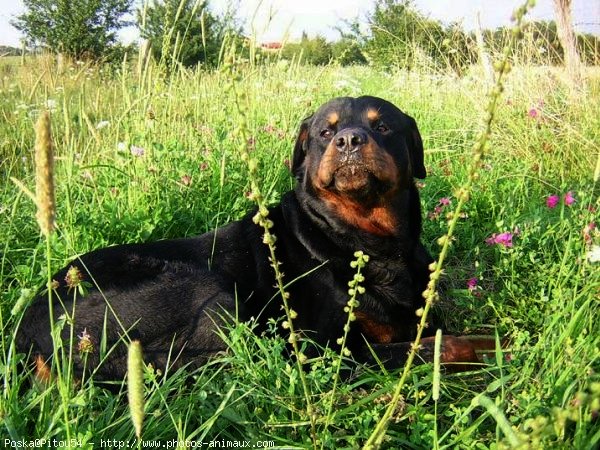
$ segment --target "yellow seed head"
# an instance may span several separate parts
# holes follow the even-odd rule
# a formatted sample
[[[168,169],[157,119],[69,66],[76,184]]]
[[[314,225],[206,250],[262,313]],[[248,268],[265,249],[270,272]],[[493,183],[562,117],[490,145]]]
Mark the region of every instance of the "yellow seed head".
[[[144,417],[144,392],[142,347],[139,341],[132,341],[128,349],[128,395],[129,405],[132,422],[134,426],[137,438],[141,438],[141,434]]]
[[[36,217],[41,230],[45,236],[49,236],[55,227],[55,214],[54,175],[54,162],[51,133],[50,118],[48,111],[44,111],[40,116],[36,125],[35,159],[36,171],[36,193],[37,213]]]

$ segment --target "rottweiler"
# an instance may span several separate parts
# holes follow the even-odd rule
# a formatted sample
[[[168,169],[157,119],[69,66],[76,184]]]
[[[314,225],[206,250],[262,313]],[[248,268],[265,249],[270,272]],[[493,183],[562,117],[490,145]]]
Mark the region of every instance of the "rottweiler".
[[[386,100],[370,96],[334,98],[302,122],[292,154],[291,171],[296,180],[295,189],[283,195],[280,203],[268,210],[276,240],[276,255],[288,287],[290,307],[297,313],[294,327],[319,344],[335,347],[347,320],[348,284],[355,272],[349,265],[358,249],[371,257],[363,272],[365,293],[361,297],[348,337],[348,347],[356,361],[367,363],[379,360],[389,367],[402,366],[416,332],[417,310],[423,306],[422,294],[428,282],[431,258],[421,241],[421,211],[419,195],[414,179],[426,177],[422,139],[414,119]],[[201,365],[226,346],[215,332],[228,312],[243,321],[255,318],[261,323],[282,316],[281,300],[276,293],[274,275],[262,229],[253,222],[254,210],[242,219],[197,237],[107,247],[82,255],[53,276],[51,315],[47,291],[42,290],[25,313],[17,334],[17,347],[43,365],[53,355],[50,318],[69,317],[69,324],[63,327],[62,338],[66,343],[74,334],[76,343],[85,339],[88,353],[73,352],[76,372],[95,370],[97,379],[121,379],[126,371],[126,344],[131,339],[141,340],[145,361],[159,368]],[[447,335],[443,341],[442,361],[449,362],[477,361],[474,347],[469,341]],[[420,354],[425,360],[432,358],[433,338],[424,339]],[[80,296],[73,286],[73,276],[84,278],[89,288]]]

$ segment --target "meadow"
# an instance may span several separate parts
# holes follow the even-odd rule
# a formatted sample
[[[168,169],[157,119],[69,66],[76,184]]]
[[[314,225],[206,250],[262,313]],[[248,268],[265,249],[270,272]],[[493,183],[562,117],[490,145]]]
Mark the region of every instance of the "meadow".
[[[75,62],[59,68],[51,57],[0,60],[0,305],[1,439],[6,447],[30,439],[55,440],[81,448],[117,447],[121,442],[140,447],[130,420],[125,383],[115,383],[109,391],[91,377],[76,383],[63,378],[47,386],[33,383],[11,341],[28,301],[49,275],[77,255],[102,246],[200,234],[239,218],[252,208],[247,164],[241,159],[238,128],[243,119],[250,134],[245,147],[258,162],[259,186],[270,205],[294,185],[287,167],[300,121],[322,103],[335,96],[375,95],[388,99],[415,118],[424,140],[428,176],[420,186],[424,220],[423,240],[434,257],[439,251],[438,238],[447,232],[447,214],[457,202],[457,190],[468,176],[474,140],[483,126],[489,86],[477,67],[460,76],[450,72],[379,70],[368,67],[311,67],[284,61],[260,64],[241,63],[236,87],[245,93],[241,111],[230,88],[232,74],[223,70],[178,70],[166,75],[154,64],[139,72],[130,63],[114,68]],[[496,335],[509,345],[489,355],[485,367],[458,374],[441,373],[438,395],[433,396],[434,371],[430,363],[413,366],[386,435],[383,448],[477,448],[588,449],[600,447],[600,286],[598,226],[600,158],[600,72],[589,67],[585,84],[572,88],[561,68],[516,66],[509,74],[497,107],[485,158],[456,227],[444,269],[442,301],[435,308],[450,333]],[[196,372],[161,373],[147,366],[144,377],[145,401],[144,442],[169,442],[250,441],[253,446],[271,440],[277,448],[359,448],[366,442],[387,407],[400,373],[364,366],[335,384],[334,370],[340,357],[329,350],[305,364],[304,372],[316,420],[316,435],[311,433],[300,375],[274,322],[267,333],[255,336],[252,323],[234,323],[222,334],[230,349]],[[42,110],[50,110],[55,156],[57,227],[48,244],[36,224],[36,206],[19,184],[34,191],[34,124]],[[67,357],[55,368],[69,373]]]

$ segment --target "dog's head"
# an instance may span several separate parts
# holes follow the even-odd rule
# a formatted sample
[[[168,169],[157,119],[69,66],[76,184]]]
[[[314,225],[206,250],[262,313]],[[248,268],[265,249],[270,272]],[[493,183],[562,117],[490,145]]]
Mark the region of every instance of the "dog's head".
[[[343,97],[334,99],[321,106],[314,114],[303,121],[294,149],[292,165],[292,172],[304,188],[314,193],[347,222],[375,234],[392,234],[397,221],[390,209],[395,197],[415,184],[412,179],[426,177],[422,140],[414,120],[388,101],[376,97],[364,96],[359,98]]]

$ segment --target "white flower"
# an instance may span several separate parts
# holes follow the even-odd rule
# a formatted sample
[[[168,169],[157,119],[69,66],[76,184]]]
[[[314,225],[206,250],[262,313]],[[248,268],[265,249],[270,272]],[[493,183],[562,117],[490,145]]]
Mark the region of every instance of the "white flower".
[[[289,89],[305,90],[308,88],[308,84],[306,82],[302,81],[295,81],[289,80],[284,83],[285,87]]]
[[[145,149],[142,147],[131,145],[130,150],[131,154],[136,157],[140,157],[144,156],[145,152]]]
[[[97,126],[96,124],[96,129],[99,130],[106,127],[110,125],[110,122],[105,120],[98,122]]]
[[[58,104],[56,100],[50,99],[48,99],[45,103],[46,108],[47,108],[52,111],[56,109]]]
[[[596,263],[600,261],[600,245],[593,245],[590,251],[588,251],[586,255],[586,259],[591,263]]]
[[[120,151],[126,151],[127,149],[127,144],[124,142],[118,142],[117,145],[117,150]]]

